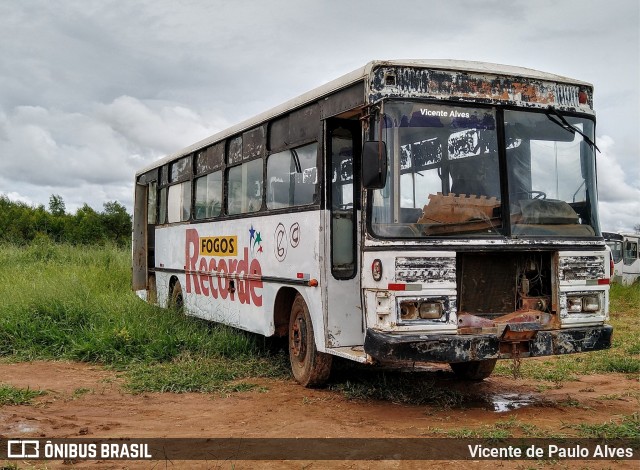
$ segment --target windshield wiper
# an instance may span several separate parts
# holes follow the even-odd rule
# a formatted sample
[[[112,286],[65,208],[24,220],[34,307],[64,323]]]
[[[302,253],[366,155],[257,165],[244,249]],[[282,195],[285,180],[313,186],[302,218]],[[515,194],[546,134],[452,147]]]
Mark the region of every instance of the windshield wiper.
[[[553,122],[573,134],[579,133],[590,146],[596,150],[601,153],[599,149],[589,136],[588,136],[578,128],[567,121],[561,113],[551,106],[549,106],[546,113],[545,113],[549,120]]]

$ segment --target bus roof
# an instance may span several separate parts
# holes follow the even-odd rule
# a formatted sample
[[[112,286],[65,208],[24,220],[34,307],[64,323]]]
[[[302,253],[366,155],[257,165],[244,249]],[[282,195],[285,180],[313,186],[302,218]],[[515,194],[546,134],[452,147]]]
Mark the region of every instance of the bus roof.
[[[226,138],[244,131],[292,110],[313,102],[325,96],[363,80],[368,76],[374,68],[381,66],[391,66],[424,68],[457,72],[472,72],[530,78],[545,81],[592,87],[590,83],[558,75],[522,67],[474,61],[436,59],[434,60],[374,60],[355,70],[271,109],[206,138],[165,157],[138,171],[135,176],[140,175],[182,156],[188,155]]]

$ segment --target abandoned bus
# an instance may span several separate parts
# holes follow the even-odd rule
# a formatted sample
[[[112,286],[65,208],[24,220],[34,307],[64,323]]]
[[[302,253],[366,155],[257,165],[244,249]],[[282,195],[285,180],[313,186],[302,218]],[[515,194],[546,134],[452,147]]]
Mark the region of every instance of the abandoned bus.
[[[610,249],[611,257],[611,262],[613,265],[613,271],[611,275],[611,282],[622,283],[623,273],[623,248],[624,236],[617,233],[607,232],[602,232],[605,242]]]
[[[640,276],[640,256],[638,248],[640,241],[640,234],[603,232],[603,236],[607,245],[609,246],[614,267],[611,281],[619,283],[623,285],[630,285],[637,281]]]
[[[593,90],[589,83],[524,68],[462,61],[377,61],[165,158],[136,173],[133,245],[133,290],[152,303],[183,308],[188,314],[264,335],[288,336],[291,367],[297,381],[309,387],[327,380],[334,355],[363,363],[437,362],[450,364],[456,375],[478,381],[490,375],[497,360],[584,352],[609,348],[613,329],[608,325],[609,255],[598,222],[595,160]]]

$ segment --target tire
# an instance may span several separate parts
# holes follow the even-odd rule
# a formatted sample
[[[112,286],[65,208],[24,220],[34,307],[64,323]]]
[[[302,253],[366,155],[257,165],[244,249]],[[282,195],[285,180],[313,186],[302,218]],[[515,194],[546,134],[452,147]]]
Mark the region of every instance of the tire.
[[[497,359],[489,359],[491,360],[474,361],[458,363],[450,363],[450,366],[456,376],[462,380],[475,381],[481,381],[490,376],[494,369],[497,361]]]
[[[183,312],[184,308],[184,300],[182,290],[179,281],[176,281],[173,287],[170,295],[169,304],[169,308],[174,309],[179,312]]]
[[[330,375],[332,356],[318,351],[316,347],[312,323],[307,305],[301,295],[297,294],[292,305],[289,326],[289,353],[291,369],[296,381],[305,387],[312,388],[324,384]]]

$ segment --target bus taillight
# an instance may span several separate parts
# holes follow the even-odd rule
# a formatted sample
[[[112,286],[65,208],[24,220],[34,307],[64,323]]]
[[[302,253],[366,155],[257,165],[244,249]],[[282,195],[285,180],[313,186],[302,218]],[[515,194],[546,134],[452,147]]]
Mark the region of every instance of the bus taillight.
[[[610,253],[610,278],[613,278],[614,274],[615,264],[612,256]]]
[[[382,277],[382,264],[380,259],[375,259],[372,264],[372,276],[375,281],[380,281]]]

